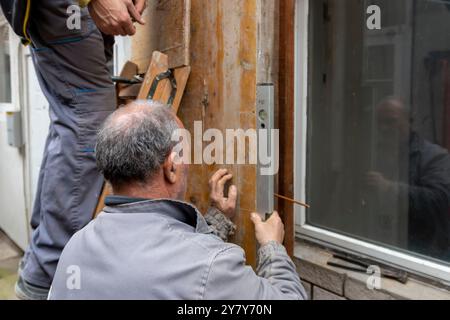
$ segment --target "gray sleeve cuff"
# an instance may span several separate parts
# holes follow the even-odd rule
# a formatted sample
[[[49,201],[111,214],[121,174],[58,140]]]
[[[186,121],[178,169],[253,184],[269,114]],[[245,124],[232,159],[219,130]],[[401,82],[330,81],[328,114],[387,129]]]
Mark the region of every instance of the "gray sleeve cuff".
[[[258,257],[261,262],[261,260],[263,261],[270,257],[271,257],[275,254],[283,254],[287,255],[287,251],[283,245],[275,241],[271,241],[266,244],[265,245],[260,247],[258,251]]]
[[[280,261],[286,261],[290,259],[284,246],[275,241],[271,241],[258,249],[257,260],[257,266],[256,271],[259,276],[266,278],[270,278],[273,274],[273,268],[276,268]],[[287,262],[282,262],[283,264]]]
[[[222,239],[222,240],[227,241],[229,237],[233,235],[236,229],[236,225],[229,219],[219,210],[217,208],[210,206],[208,210],[204,217],[207,223],[212,229],[214,234]]]

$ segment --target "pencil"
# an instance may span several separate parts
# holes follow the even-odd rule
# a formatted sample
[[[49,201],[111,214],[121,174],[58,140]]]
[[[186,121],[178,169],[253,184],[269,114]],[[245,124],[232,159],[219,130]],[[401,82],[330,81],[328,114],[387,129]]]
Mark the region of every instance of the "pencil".
[[[301,202],[284,196],[277,194],[273,194],[278,198],[283,199],[292,203],[302,206],[306,208],[310,208],[310,206],[308,204],[304,203]]]

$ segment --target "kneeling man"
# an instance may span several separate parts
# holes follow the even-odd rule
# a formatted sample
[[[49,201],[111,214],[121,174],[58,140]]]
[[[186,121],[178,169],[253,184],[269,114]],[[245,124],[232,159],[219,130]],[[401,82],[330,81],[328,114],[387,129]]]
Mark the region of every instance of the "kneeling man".
[[[215,173],[210,182],[212,205],[205,217],[192,205],[183,201],[185,196],[188,167],[177,160],[171,135],[183,125],[168,107],[151,101],[133,103],[118,110],[108,118],[98,136],[96,151],[97,163],[106,180],[111,183],[114,195],[105,200],[106,206],[101,214],[84,228],[73,236],[62,253],[49,295],[50,299],[295,299],[306,299],[305,293],[293,263],[283,247],[284,227],[276,212],[267,222],[262,222],[257,214],[252,215],[259,244],[257,272],[245,264],[244,251],[239,246],[225,242],[236,226],[228,219],[234,215],[236,200],[236,188],[232,185],[226,198],[224,194],[224,184],[233,177],[223,169]]]

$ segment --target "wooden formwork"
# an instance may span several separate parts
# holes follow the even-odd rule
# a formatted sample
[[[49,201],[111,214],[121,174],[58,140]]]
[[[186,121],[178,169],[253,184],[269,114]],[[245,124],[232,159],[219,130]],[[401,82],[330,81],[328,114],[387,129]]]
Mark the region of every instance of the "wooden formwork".
[[[138,64],[140,70],[146,70],[154,49],[169,55],[169,63],[173,66],[190,65],[191,73],[178,114],[188,130],[194,132],[194,122],[199,121],[204,129],[216,128],[225,132],[226,129],[256,129],[256,87],[258,83],[274,83],[278,98],[276,104],[277,123],[282,125],[280,150],[282,155],[279,179],[277,186],[279,192],[289,196],[293,194],[292,176],[293,164],[292,155],[282,154],[289,151],[285,143],[292,143],[293,130],[293,96],[289,92],[293,87],[293,73],[278,73],[279,66],[286,69],[287,65],[293,62],[293,57],[283,52],[279,54],[279,44],[289,45],[293,33],[285,34],[287,26],[285,19],[290,19],[293,25],[294,1],[262,0],[162,0],[153,2],[144,17],[147,22],[146,26],[139,26],[137,34],[133,39],[132,49],[134,62]],[[226,167],[234,174],[233,183],[238,187],[238,212],[235,219],[238,229],[233,241],[245,248],[248,264],[255,265],[256,259],[256,244],[253,225],[250,219],[250,213],[256,209],[256,182],[257,174],[256,165],[194,165],[190,166],[187,200],[204,212],[209,204],[208,179],[220,167]],[[286,246],[291,254],[293,250],[293,214],[292,205],[279,202],[278,207],[286,225]],[[286,129],[285,122],[290,126]]]

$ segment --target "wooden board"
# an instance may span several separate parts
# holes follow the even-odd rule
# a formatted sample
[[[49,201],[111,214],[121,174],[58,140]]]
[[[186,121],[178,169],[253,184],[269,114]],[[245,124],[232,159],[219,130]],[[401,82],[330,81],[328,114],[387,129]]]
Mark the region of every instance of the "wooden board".
[[[151,57],[151,61],[146,72],[146,74],[139,93],[137,98],[142,100],[147,98],[151,86],[155,77],[159,74],[164,72],[168,70],[169,60],[167,55],[157,51],[154,51]],[[153,100],[159,100],[160,97],[155,95]],[[159,94],[160,95],[161,91],[161,83],[158,89],[160,89]],[[167,81],[164,81],[165,85]]]
[[[256,128],[256,110],[257,30],[256,5],[259,0],[192,0],[191,15],[191,24],[190,63],[192,70],[185,94],[179,112],[179,116],[188,130],[194,133],[194,122],[198,121],[203,125],[203,129],[216,128],[225,133],[226,129],[243,129]],[[234,220],[238,229],[232,241],[244,248],[248,264],[256,265],[256,243],[253,224],[250,219],[250,215],[256,208],[255,190],[256,172],[256,165],[204,165],[191,165],[189,169],[187,201],[193,203],[204,213],[209,204],[208,180],[217,169],[227,167],[233,174],[233,183],[238,187],[238,211]]]
[[[280,131],[280,168],[278,176],[278,193],[294,199],[294,116],[294,98],[295,88],[294,89],[295,66],[295,0],[285,0],[280,2],[279,49],[279,74],[278,81],[279,85],[278,104],[278,123]],[[294,223],[294,209],[293,204],[285,201],[278,201],[278,208],[281,213],[285,227],[285,245],[289,255],[293,257],[294,249],[295,232]]]
[[[137,64],[140,73],[146,73],[152,56],[153,51],[159,51],[170,56],[169,67],[172,68],[189,65],[190,27],[190,16],[191,0],[157,0],[155,1],[149,1],[143,17],[146,22],[144,26],[136,24],[137,31],[132,43],[132,61]]]
[[[168,70],[170,64],[168,56],[157,51],[155,51],[152,57],[152,61],[147,72],[139,92],[137,99],[147,99],[152,84],[157,75]],[[172,107],[175,114],[178,112],[179,106],[185,90],[190,71],[190,66],[184,66],[173,70],[177,85],[177,91]],[[169,80],[167,79],[161,81],[157,88],[153,97],[153,100],[162,102],[163,103],[167,103],[171,94],[172,88]]]
[[[132,79],[134,76],[138,74],[138,66],[134,63],[130,61],[127,61],[123,67],[121,73],[120,72],[120,77],[128,79]],[[120,83],[116,83],[116,91],[118,104],[117,105],[125,104],[128,102],[126,101],[127,97],[125,96],[121,96],[121,93],[125,93],[123,92],[127,90],[129,91],[131,86],[124,84]],[[125,95],[130,93],[127,92]]]
[[[131,61],[127,61],[124,65],[120,74],[120,77],[125,78],[131,79],[132,78],[137,74],[138,74],[138,65]]]
[[[140,84],[136,84],[130,85],[124,88],[119,91],[119,97],[121,100],[125,100],[127,102],[131,102],[128,100],[135,100],[139,94],[142,84],[138,83]]]
[[[105,202],[106,197],[112,194],[112,188],[110,184],[106,182],[105,182],[100,195],[98,201],[93,217],[95,218],[103,209],[105,206],[104,202]]]

